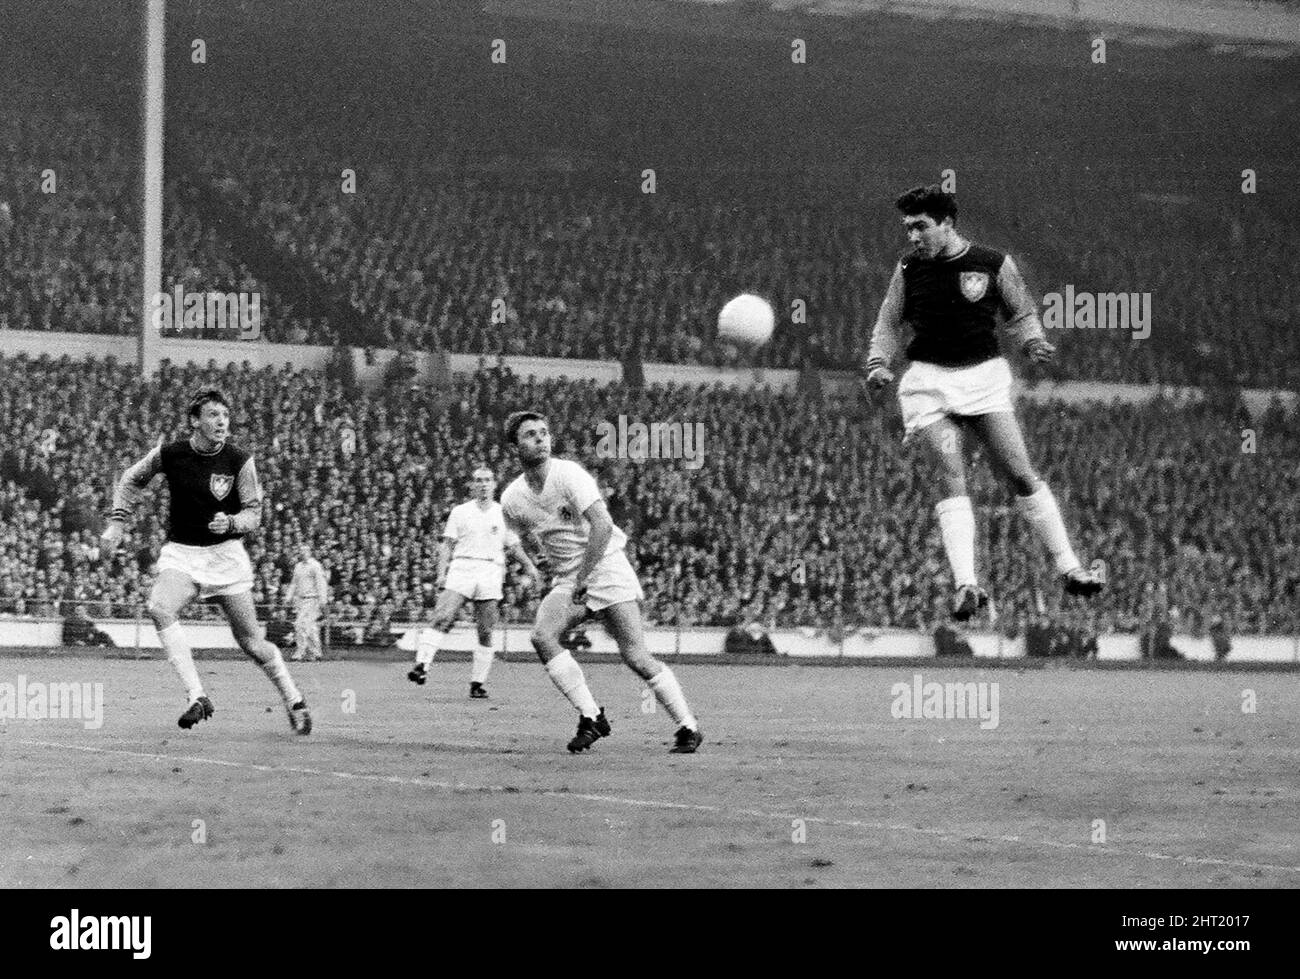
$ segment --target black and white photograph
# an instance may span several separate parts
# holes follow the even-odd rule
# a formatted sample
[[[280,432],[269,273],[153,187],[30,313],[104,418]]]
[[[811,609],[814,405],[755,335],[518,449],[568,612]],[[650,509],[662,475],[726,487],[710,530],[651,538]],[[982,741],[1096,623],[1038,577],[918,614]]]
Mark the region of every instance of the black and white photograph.
[[[151,954],[140,920],[114,926],[110,892],[444,890],[837,890],[962,891],[1221,892],[1210,902],[1097,895],[1089,938],[1114,960],[1139,951],[1249,954],[1252,926],[1231,892],[1296,889],[1300,874],[1300,1],[1275,0],[5,0],[0,28],[0,889],[76,893],[32,940],[47,949]]]

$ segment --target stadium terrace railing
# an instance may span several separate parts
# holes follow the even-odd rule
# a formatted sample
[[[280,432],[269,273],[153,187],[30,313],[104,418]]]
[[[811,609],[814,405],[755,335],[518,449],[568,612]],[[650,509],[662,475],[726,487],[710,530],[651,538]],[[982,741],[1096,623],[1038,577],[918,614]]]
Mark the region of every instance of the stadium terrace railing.
[[[221,369],[248,363],[255,369],[291,367],[297,370],[324,369],[334,355],[333,347],[203,340],[166,340],[159,343],[158,355],[178,364],[214,364]],[[1149,384],[1038,380],[1032,385],[1020,385],[1017,390],[1018,399],[1075,403],[1144,403],[1158,397],[1180,402],[1200,400],[1206,392],[1192,387],[1175,388]],[[84,358],[114,356],[120,361],[130,362],[135,350],[135,337],[0,329],[0,354]],[[540,380],[579,376],[596,380],[603,385],[622,379],[621,363],[538,357],[449,354],[452,374],[471,374],[486,366],[503,365],[520,377],[534,377]],[[791,390],[798,384],[799,372],[791,369],[718,368],[679,364],[645,363],[642,370],[648,384],[717,385],[746,388],[766,386],[774,390]],[[1268,389],[1244,389],[1241,398],[1252,416],[1265,412],[1276,400],[1290,415],[1300,409],[1300,392]],[[369,384],[379,384],[385,366],[398,352],[391,350],[372,350],[373,363],[366,363],[366,349],[350,348],[358,378]],[[831,370],[820,372],[825,393],[856,391],[859,380],[857,373]],[[432,353],[422,350],[412,354],[422,375],[427,376]]]
[[[128,650],[143,658],[162,646],[142,603],[118,603],[95,600],[44,600],[0,598],[0,649],[65,649],[92,648]],[[933,636],[916,630],[860,629],[832,636],[825,631],[808,628],[774,629],[768,632],[774,655],[783,659],[856,660],[922,659],[937,656]],[[341,659],[350,651],[413,653],[419,633],[429,622],[356,618],[354,609],[326,609],[319,622],[324,654]],[[689,657],[725,655],[729,628],[646,625],[647,648],[654,655]],[[1225,663],[1300,665],[1300,635],[1234,636]],[[969,646],[971,661],[1022,659],[1027,655],[1024,636],[1009,638],[997,631],[972,631],[960,634]],[[184,619],[192,647],[203,650],[233,650],[238,647],[224,619],[214,607],[212,618]],[[1112,633],[1099,636],[1096,661],[1135,662],[1143,660],[1143,637],[1136,633]],[[294,646],[294,609],[279,602],[256,605],[270,639],[286,650]],[[499,624],[496,648],[507,659],[517,653],[531,659],[530,622],[514,621]],[[1210,636],[1175,635],[1171,643],[1185,661],[1213,662],[1219,658]],[[473,624],[461,623],[454,627],[442,649],[451,652],[471,652],[478,642]],[[580,651],[609,655],[618,653],[615,644],[601,628],[582,630]],[[773,654],[737,653],[735,659],[760,663]]]

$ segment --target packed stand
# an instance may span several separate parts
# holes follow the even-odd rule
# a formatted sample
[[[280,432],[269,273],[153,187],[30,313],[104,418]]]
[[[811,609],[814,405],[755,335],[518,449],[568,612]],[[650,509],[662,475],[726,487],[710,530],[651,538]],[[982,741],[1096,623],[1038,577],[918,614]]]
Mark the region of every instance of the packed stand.
[[[861,627],[925,627],[936,619],[951,587],[933,511],[934,481],[924,463],[901,447],[893,402],[817,403],[797,394],[660,386],[640,391],[586,381],[531,381],[496,366],[462,377],[443,393],[392,387],[375,396],[351,395],[324,373],[166,367],[148,382],[123,364],[21,358],[0,359],[0,426],[15,435],[0,458],[0,606],[39,613],[58,601],[87,603],[92,615],[123,614],[144,600],[151,566],[163,541],[161,480],[137,511],[126,548],[111,556],[99,552],[97,536],[114,479],[160,439],[184,432],[183,407],[194,390],[212,383],[231,393],[233,438],[254,450],[267,499],[263,529],[249,539],[259,605],[280,603],[299,542],[308,541],[331,574],[332,616],[384,634],[387,623],[427,620],[435,600],[436,551],[448,511],[467,496],[466,480],[479,463],[494,467],[502,487],[519,471],[500,443],[500,423],[511,410],[540,405],[549,413],[559,453],[577,458],[597,474],[641,572],[651,622],[679,625],[734,625],[757,621],[838,631]],[[1053,406],[1021,409],[1033,458],[1057,495],[1083,557],[1107,561],[1113,585],[1093,607],[1061,600],[1055,573],[982,464],[971,483],[980,525],[980,562],[1004,622],[1032,618],[1043,604],[1088,619],[1098,631],[1139,629],[1152,588],[1163,584],[1172,602],[1203,617],[1222,616],[1238,632],[1300,632],[1300,437],[1275,414],[1255,423],[1256,452],[1243,452],[1242,423],[1231,410],[1214,407]],[[705,438],[703,463],[597,458],[598,423],[619,418],[701,424]],[[508,616],[527,620],[539,596],[520,594],[511,581],[506,600]]]
[[[636,353],[644,361],[725,366],[737,363],[736,351],[716,337],[716,313],[731,296],[747,290],[767,296],[778,313],[777,335],[755,360],[765,366],[846,368],[861,362],[894,263],[905,247],[898,218],[884,198],[908,180],[902,176],[856,189],[794,174],[746,182],[729,173],[666,173],[686,183],[661,197],[641,194],[634,181],[602,170],[552,175],[460,172],[426,161],[401,167],[388,162],[356,198],[340,194],[324,151],[295,153],[287,166],[282,137],[244,135],[207,137],[214,145],[236,146],[247,176],[227,180],[283,247],[305,257],[363,313],[373,332],[342,340],[369,345],[610,360]],[[1152,311],[1151,335],[1139,338],[1124,330],[1058,331],[1051,337],[1062,350],[1052,378],[1300,389],[1300,353],[1288,325],[1300,293],[1287,259],[1292,227],[1247,199],[1213,207],[1199,177],[1174,194],[1159,191],[1170,180],[1154,172],[1116,177],[1028,167],[993,202],[980,200],[959,226],[965,234],[1015,253],[1037,292],[1149,293]],[[1065,240],[1040,246],[1042,228],[1068,228]]]
[[[141,316],[140,233],[137,136],[112,130],[99,113],[85,106],[53,110],[51,93],[9,64],[6,71],[6,104],[0,107],[0,328],[121,335],[139,331]],[[193,186],[173,177],[164,184],[162,286],[169,296],[177,285],[186,291],[258,294],[264,338],[279,342],[304,342],[326,336],[328,320],[299,314],[244,263],[211,223],[200,219]],[[162,323],[162,336],[233,339],[237,330],[222,334],[207,328],[174,329]]]
[[[1275,188],[1287,178],[1269,136],[1280,132],[1294,80],[1217,55],[1218,75],[1165,52],[1136,50],[1133,73],[1098,91],[1087,73],[1037,71],[1028,82],[970,56],[961,33],[934,28],[933,50],[917,51],[917,86],[881,85],[881,64],[858,65],[832,45],[805,89],[738,46],[731,67],[751,84],[726,84],[708,37],[683,37],[679,60],[666,60],[619,32],[534,40],[525,63],[497,72],[458,30],[434,68],[418,45],[393,51],[382,10],[368,30],[334,20],[318,49],[291,63],[259,46],[281,35],[267,28],[296,13],[273,4],[253,13],[228,11],[241,42],[201,72],[178,72],[169,89],[169,131],[183,151],[170,154],[166,281],[275,292],[267,262],[225,240],[231,229],[193,206],[195,188],[221,199],[318,293],[326,289],[354,327],[270,295],[264,338],[274,341],[588,358],[724,365],[737,357],[716,335],[716,313],[741,290],[765,293],[778,311],[777,335],[758,357],[763,365],[849,367],[860,361],[893,264],[906,243],[890,200],[901,189],[955,165],[964,233],[1016,254],[1038,294],[1062,289],[1152,294],[1153,332],[1139,341],[1123,331],[1062,331],[1056,379],[1300,389],[1300,349],[1293,323],[1300,292],[1289,258],[1297,220]],[[58,206],[26,184],[0,184],[11,215],[0,222],[0,326],[130,332],[138,278],[129,139],[89,111],[54,112],[31,91],[0,114],[13,158],[0,176],[70,167]],[[1260,193],[1242,194],[1239,130],[1249,133]],[[973,103],[926,97],[926,85],[950,87],[953,77],[988,96]],[[1059,64],[1071,41],[1038,33],[1037,68]],[[918,99],[932,108],[926,131],[946,133],[942,153],[914,134]],[[133,80],[109,63],[97,81],[133,104]],[[1268,83],[1279,87],[1267,100],[1243,97]],[[643,193],[645,169],[655,169],[656,193]],[[429,29],[462,13],[430,12]],[[1146,74],[1167,75],[1178,84],[1145,85]],[[943,59],[945,72],[926,73],[927,58]],[[355,194],[344,190],[344,170],[355,172]]]

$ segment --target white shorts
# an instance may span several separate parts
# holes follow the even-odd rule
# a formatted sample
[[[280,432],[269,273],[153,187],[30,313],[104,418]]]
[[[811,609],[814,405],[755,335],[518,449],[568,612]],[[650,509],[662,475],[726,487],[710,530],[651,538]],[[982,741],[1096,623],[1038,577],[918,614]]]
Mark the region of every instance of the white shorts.
[[[448,570],[444,588],[460,595],[467,599],[477,601],[500,601],[503,597],[503,588],[505,568],[492,561],[460,558],[451,560]]]
[[[601,559],[596,565],[587,581],[586,607],[595,612],[619,603],[644,600],[644,594],[636,574],[623,550],[619,549]],[[552,592],[573,591],[574,581],[571,575],[560,579],[553,585]]]
[[[902,377],[898,389],[906,438],[947,416],[973,416],[1013,410],[1011,398],[1012,377],[1008,362],[1001,356],[971,367],[950,368],[923,362],[913,362]]]
[[[168,542],[162,547],[156,567],[158,573],[167,570],[180,572],[198,584],[200,600],[251,591],[253,584],[253,567],[240,539],[230,539],[212,546],[197,546]]]

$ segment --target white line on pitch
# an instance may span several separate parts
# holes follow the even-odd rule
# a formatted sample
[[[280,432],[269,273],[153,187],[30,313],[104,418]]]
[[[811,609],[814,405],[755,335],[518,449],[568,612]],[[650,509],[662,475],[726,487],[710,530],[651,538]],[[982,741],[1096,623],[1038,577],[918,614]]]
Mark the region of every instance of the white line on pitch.
[[[904,824],[821,817],[743,808],[727,808],[713,805],[650,800],[553,790],[532,790],[441,781],[422,777],[389,776],[290,766],[265,765],[193,756],[184,756],[23,739],[19,744],[171,762],[177,761],[251,770],[267,773],[291,773],[467,792],[516,793],[654,809],[708,813],[727,818],[743,817],[786,820],[802,819],[805,823],[921,835],[956,843],[1008,842],[1026,846],[1159,861],[1172,861],[1191,866],[1219,866],[1240,869],[1300,873],[1300,866],[1263,864],[1228,859],[1148,852],[1127,851],[1110,846],[1028,839],[1015,835],[984,836],[976,834],[965,835],[944,830]]]

